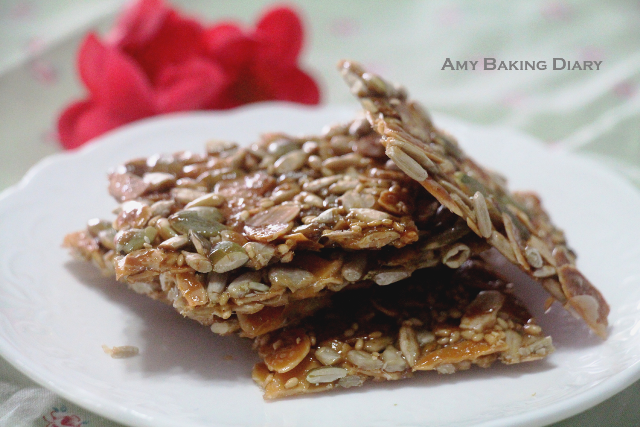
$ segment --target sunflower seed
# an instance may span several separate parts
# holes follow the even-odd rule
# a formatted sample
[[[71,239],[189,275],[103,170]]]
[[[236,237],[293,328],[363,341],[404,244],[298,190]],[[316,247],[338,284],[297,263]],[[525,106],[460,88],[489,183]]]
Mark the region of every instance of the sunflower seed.
[[[339,199],[345,209],[350,210],[356,208],[371,208],[376,204],[376,199],[373,195],[369,194],[362,194],[355,191],[346,191]]]
[[[311,192],[317,192],[322,189],[327,187],[343,178],[343,175],[334,175],[332,176],[320,178],[310,182],[303,185],[303,190]]]
[[[292,140],[283,138],[274,141],[269,144],[267,150],[268,153],[276,158],[278,158],[288,153],[300,148],[299,144]]]
[[[273,245],[257,242],[247,242],[243,247],[250,259],[253,264],[253,268],[259,269],[263,268],[268,265],[270,261],[275,254],[276,249]]]
[[[316,195],[311,193],[307,193],[304,197],[302,201],[306,204],[319,208],[323,208],[323,202],[324,202],[322,198]]]
[[[418,162],[411,157],[400,148],[396,146],[389,146],[385,152],[390,159],[404,172],[410,177],[418,182],[422,182],[428,178],[428,173]]]
[[[527,246],[525,249],[525,255],[528,262],[532,267],[536,268],[540,268],[545,264],[540,253],[537,249]]]
[[[503,255],[513,263],[517,265],[517,261],[511,245],[509,241],[501,234],[495,230],[493,230],[488,242],[499,251]]]
[[[197,253],[183,252],[183,255],[185,255],[185,261],[189,266],[195,270],[200,273],[207,273],[212,271],[212,265],[209,259],[202,255]]]
[[[385,349],[389,345],[393,343],[393,339],[389,336],[382,336],[378,337],[370,338],[364,342],[363,349],[371,353],[375,352],[379,352]]]
[[[537,278],[544,278],[554,276],[556,273],[556,268],[552,266],[548,265],[545,265],[540,268],[537,269],[533,272],[533,276]]]
[[[185,246],[190,242],[189,238],[185,235],[177,235],[164,241],[157,246],[162,249],[174,250],[178,250]]]
[[[156,227],[161,238],[165,240],[179,235],[172,227],[168,219],[164,218],[159,218],[156,222],[155,227]]]
[[[215,193],[208,193],[197,198],[188,203],[185,207],[185,209],[193,208],[197,206],[214,207],[219,207],[224,203],[225,199],[223,196]]]
[[[112,228],[102,230],[98,232],[98,238],[101,244],[106,248],[110,250],[115,250],[116,248],[114,241],[117,231]]]
[[[361,118],[353,121],[349,127],[348,132],[351,135],[355,137],[362,137],[372,131],[371,126],[366,118]]]
[[[512,219],[508,214],[503,212],[502,217],[506,233],[508,238],[514,254],[517,261],[526,271],[530,270],[530,267],[525,257],[520,248],[519,239],[519,234],[515,227]]]
[[[350,210],[350,215],[352,215],[356,220],[364,222],[380,221],[393,218],[388,213],[373,209],[359,208],[355,208]]]
[[[382,368],[384,364],[382,360],[373,358],[371,354],[367,352],[360,350],[352,350],[347,353],[347,360],[355,365],[359,368],[372,371],[378,370]]]
[[[170,188],[175,185],[176,179],[174,175],[168,173],[160,172],[150,172],[143,175],[143,181],[147,186],[147,191],[151,192],[154,191],[161,191]]]
[[[342,356],[336,351],[329,347],[319,347],[315,352],[315,358],[319,361],[324,365],[332,365],[340,360],[341,360]]]
[[[338,385],[344,388],[357,387],[361,386],[364,382],[364,378],[358,375],[349,375],[339,380]]]
[[[269,274],[269,279],[273,286],[276,286],[280,288],[287,288],[294,292],[299,289],[307,287],[311,285],[315,282],[315,277],[308,271],[299,268],[289,267],[275,267],[270,269]]]
[[[308,154],[301,150],[295,150],[285,154],[278,158],[274,164],[275,172],[279,174],[282,174],[295,171],[302,167],[307,161]]]
[[[399,372],[403,371],[407,368],[407,364],[403,357],[401,352],[391,345],[388,345],[382,354],[382,360],[384,361],[384,365],[383,370],[387,372]]]
[[[317,142],[313,141],[307,141],[302,145],[302,149],[305,153],[310,154],[312,154],[317,152],[319,147]]]
[[[343,266],[341,272],[346,281],[355,282],[361,279],[365,272],[367,264],[367,255],[362,253],[356,253],[349,257],[347,262]]]
[[[171,189],[171,195],[177,202],[185,205],[202,196],[207,193],[203,191],[189,188],[181,188],[178,187]]]
[[[139,348],[134,346],[119,346],[109,347],[106,345],[102,345],[103,351],[111,357],[115,359],[129,358],[135,356],[139,354]]]
[[[420,348],[417,341],[416,334],[414,330],[406,321],[401,327],[399,331],[399,343],[400,349],[406,361],[410,367],[414,366],[418,357],[420,353]]]
[[[152,217],[158,216],[165,217],[169,215],[175,203],[171,200],[161,200],[154,203],[150,206]]]
[[[362,156],[356,153],[351,153],[329,158],[323,161],[322,166],[329,169],[333,171],[341,171],[350,167],[360,165],[362,160],[363,160]]]
[[[383,79],[376,75],[371,73],[366,72],[362,74],[362,79],[366,84],[369,91],[373,96],[378,95],[383,96],[387,94],[389,88],[387,84]]]
[[[381,286],[385,286],[399,281],[405,279],[411,275],[411,273],[407,271],[403,270],[396,270],[394,271],[385,271],[374,274],[373,281],[377,284]]]
[[[366,234],[363,238],[356,242],[355,246],[359,249],[381,248],[399,239],[400,238],[400,234],[394,231],[378,231],[372,232]]]
[[[442,258],[442,263],[446,265],[451,268],[456,268],[460,267],[463,263],[467,261],[471,253],[470,248],[464,244],[460,243],[457,243],[448,248],[445,252]]]
[[[545,261],[555,267],[556,265],[556,261],[551,252],[547,247],[544,242],[534,235],[531,235],[527,243],[527,248],[536,249]]]
[[[207,291],[209,298],[213,301],[217,301],[219,296],[225,289],[227,285],[228,279],[228,273],[218,273],[211,271],[208,276]]]
[[[229,335],[235,332],[241,328],[237,320],[228,320],[226,321],[213,323],[210,327],[211,331],[217,334],[222,335]]]
[[[473,197],[473,202],[478,228],[482,237],[487,238],[491,236],[492,229],[492,225],[487,205],[484,196],[480,191],[476,191]]]
[[[340,379],[346,376],[348,372],[346,369],[337,367],[327,366],[322,367],[318,368],[312,370],[307,374],[306,379],[309,383],[315,384],[326,383],[330,383]]]
[[[324,211],[315,218],[312,222],[315,223],[320,223],[327,224],[334,223],[338,220],[340,213],[340,208],[331,208]]]
[[[224,152],[236,149],[238,146],[236,143],[227,141],[219,140],[211,140],[206,143],[206,150],[209,154],[214,155],[218,155]]]
[[[391,138],[387,140],[388,147],[396,147],[409,156],[423,168],[427,171],[435,171],[436,167],[432,160],[427,156],[424,151],[415,146],[415,145],[401,139],[395,138]]]
[[[505,301],[503,294],[497,291],[491,290],[487,291],[481,291],[473,301],[467,308],[460,322],[460,328],[480,332],[492,327],[496,323],[498,312],[502,307]]]
[[[232,298],[238,299],[243,297],[251,291],[256,285],[260,285],[267,286],[260,283],[261,278],[261,274],[258,272],[249,272],[241,275],[235,279],[228,285],[227,290]],[[270,288],[266,287],[267,291]]]
[[[329,192],[333,194],[342,194],[347,191],[352,190],[356,188],[360,185],[360,181],[352,177],[345,177],[340,180],[329,187]]]

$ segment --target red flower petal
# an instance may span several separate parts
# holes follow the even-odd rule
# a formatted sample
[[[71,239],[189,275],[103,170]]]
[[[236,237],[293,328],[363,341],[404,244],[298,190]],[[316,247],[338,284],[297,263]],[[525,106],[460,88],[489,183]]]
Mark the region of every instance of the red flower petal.
[[[58,119],[59,135],[65,148],[77,147],[91,138],[125,123],[158,113],[196,109],[225,109],[247,103],[273,99],[313,104],[319,101],[319,90],[312,78],[298,68],[297,61],[303,42],[303,30],[301,21],[294,11],[285,7],[278,7],[265,13],[252,33],[244,32],[237,24],[225,22],[205,30],[198,22],[184,17],[160,0],[139,0],[129,7],[120,18],[107,43],[103,43],[93,34],[89,34],[83,42],[78,57],[78,67],[81,78],[90,92],[90,99],[70,105]]]
[[[170,12],[162,0],[139,0],[138,2],[130,2],[118,19],[115,26],[111,31],[107,39],[109,43],[121,47],[127,47],[135,49],[141,48],[157,34]]]
[[[156,84],[159,73],[168,66],[182,63],[192,58],[206,55],[207,47],[204,35],[204,28],[196,21],[184,18],[172,9],[165,19],[161,27],[157,29],[152,38],[148,40],[143,46],[122,46],[122,51],[128,55],[142,68],[152,84]]]
[[[81,79],[90,92],[99,92],[102,84],[101,80],[103,79],[102,70],[104,69],[107,55],[106,48],[100,42],[94,33],[89,33],[82,43],[78,54],[77,65]]]
[[[159,78],[157,98],[158,112],[162,113],[188,110],[203,109],[225,89],[228,81],[223,70],[219,65],[201,58],[197,58],[183,64],[165,69]]]
[[[224,68],[228,75],[236,77],[243,67],[246,67],[250,62],[255,50],[255,41],[244,33],[238,25],[230,22],[222,23],[210,28],[205,31],[205,38],[210,56],[220,63]]]
[[[286,69],[279,69],[272,73],[260,73],[258,78],[261,82],[260,86],[264,87],[268,94],[270,99],[294,102],[311,105],[319,104],[320,99],[320,94],[318,86],[310,76],[301,70],[296,68],[288,68]]]
[[[92,101],[82,101],[73,104],[64,111],[59,118],[58,123],[58,132],[61,144],[66,149],[72,149],[80,146],[89,140],[101,134],[124,124],[132,120],[123,120],[122,117],[115,116],[104,110],[102,106]]]
[[[303,44],[303,29],[301,20],[298,16],[292,9],[285,7],[280,7],[269,10],[258,22],[255,32],[255,37],[261,44],[259,55],[264,58],[276,59],[282,64],[295,65]]]
[[[128,121],[151,114],[154,109],[151,90],[147,80],[138,66],[132,61],[115,48],[104,46],[94,34],[89,34],[81,46],[78,59],[78,68],[82,79],[89,90],[95,102],[100,104],[106,110],[120,114],[124,120]]]

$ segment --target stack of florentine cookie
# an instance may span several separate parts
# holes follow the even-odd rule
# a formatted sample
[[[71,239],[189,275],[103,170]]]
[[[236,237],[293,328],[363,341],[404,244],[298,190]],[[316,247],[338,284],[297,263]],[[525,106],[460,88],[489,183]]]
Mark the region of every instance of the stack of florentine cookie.
[[[509,193],[503,177],[481,167],[463,153],[454,138],[437,129],[419,106],[407,100],[406,91],[347,61],[339,66],[353,94],[361,100],[365,114],[350,123],[331,126],[319,136],[294,137],[280,133],[267,134],[249,148],[222,141],[209,142],[205,156],[186,152],[132,160],[111,173],[109,190],[119,203],[114,221],[90,220],[86,229],[66,236],[65,246],[136,291],[171,304],[183,315],[211,327],[212,332],[253,338],[263,362],[255,367],[253,376],[269,398],[361,385],[366,379],[387,380],[403,378],[420,369],[451,373],[475,364],[486,368],[496,359],[508,364],[540,359],[554,349],[523,305],[510,293],[510,287],[480,256],[492,247],[536,280],[561,304],[580,315],[598,335],[605,337],[609,307],[601,295],[575,267],[575,254],[568,248],[562,232],[553,226],[534,193]]]

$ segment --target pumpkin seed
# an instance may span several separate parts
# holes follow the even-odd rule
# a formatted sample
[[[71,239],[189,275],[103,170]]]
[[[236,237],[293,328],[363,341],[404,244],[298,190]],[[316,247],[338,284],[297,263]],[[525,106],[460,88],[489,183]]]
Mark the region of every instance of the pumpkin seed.
[[[189,210],[180,211],[170,216],[168,220],[172,228],[181,234],[188,234],[189,230],[191,230],[200,234],[205,237],[214,237],[218,235],[220,231],[227,228],[216,220],[204,218],[202,217],[215,218],[217,215],[212,211],[203,212],[201,211],[194,211],[195,207]]]
[[[114,240],[117,252],[121,254],[127,254],[133,251],[141,249],[145,247],[145,244],[150,244],[155,238],[157,234],[157,230],[151,226],[144,229],[136,229],[122,230],[116,234]]]
[[[97,218],[93,218],[87,222],[87,231],[94,237],[98,237],[100,231],[111,229],[113,228],[111,222]]]
[[[209,258],[213,265],[213,272],[222,273],[233,270],[242,266],[249,260],[249,257],[244,249],[237,243],[227,241],[223,241],[216,244],[213,248],[209,256]]]

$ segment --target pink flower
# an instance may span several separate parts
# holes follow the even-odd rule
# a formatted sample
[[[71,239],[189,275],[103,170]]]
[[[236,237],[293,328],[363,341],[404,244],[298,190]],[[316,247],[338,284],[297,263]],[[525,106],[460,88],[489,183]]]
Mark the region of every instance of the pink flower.
[[[49,423],[45,427],[83,427],[83,422],[79,416],[75,415],[68,415],[64,412],[52,411],[49,415],[49,417],[44,417],[42,418]]]
[[[233,23],[222,23],[207,29],[196,21],[182,16],[159,0],[140,0],[129,6],[119,18],[114,28],[104,41],[91,32],[83,41],[78,56],[78,68],[81,80],[89,91],[88,98],[71,104],[59,117],[58,132],[62,145],[68,149],[78,147],[90,139],[123,124],[156,114],[201,109],[226,109],[252,102],[268,100],[282,100],[307,104],[318,104],[320,96],[318,88],[313,79],[298,67],[298,58],[303,42],[302,22],[292,10],[284,7],[275,8],[263,15],[254,29],[248,31]]]

